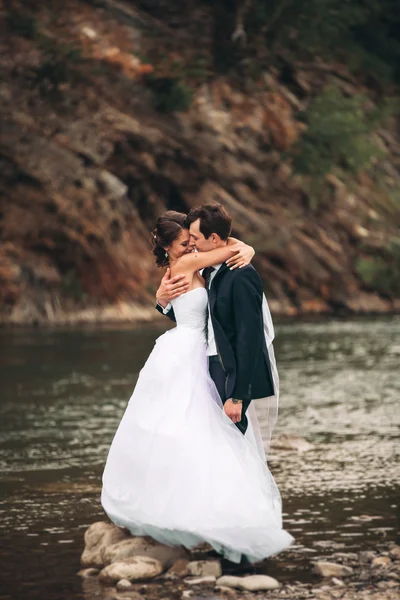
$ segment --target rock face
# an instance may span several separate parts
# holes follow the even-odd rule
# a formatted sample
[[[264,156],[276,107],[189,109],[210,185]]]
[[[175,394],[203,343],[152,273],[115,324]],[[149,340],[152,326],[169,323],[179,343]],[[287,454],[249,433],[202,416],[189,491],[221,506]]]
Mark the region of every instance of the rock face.
[[[129,3],[102,2],[102,7],[79,0],[67,3],[56,0],[53,12],[60,18],[53,21],[44,6],[31,7],[32,28],[40,30],[37,35],[22,35],[17,26],[6,26],[0,41],[0,117],[3,124],[0,147],[0,323],[52,323],[153,318],[153,296],[160,274],[153,264],[149,234],[158,215],[168,207],[184,211],[201,202],[221,201],[233,215],[236,234],[256,246],[256,265],[264,279],[273,311],[285,314],[324,312],[335,310],[384,312],[394,309],[393,295],[361,278],[355,266],[360,254],[383,253],[397,232],[397,213],[384,193],[375,190],[367,177],[354,183],[352,193],[333,175],[327,183],[326,197],[317,214],[310,207],[302,180],[294,174],[285,154],[304,130],[294,113],[306,103],[279,82],[279,73],[265,72],[252,92],[239,91],[223,78],[197,86],[189,111],[161,117],[151,106],[150,92],[141,75],[158,67],[142,64],[137,56],[155,43],[146,33],[159,25]],[[387,165],[386,184],[395,190],[399,182],[397,153],[399,145],[394,133],[384,131],[381,140],[393,161]],[[304,82],[302,94],[313,95],[322,83],[297,67],[296,78]],[[163,23],[159,29],[175,36]],[[186,35],[182,53],[190,43]]]

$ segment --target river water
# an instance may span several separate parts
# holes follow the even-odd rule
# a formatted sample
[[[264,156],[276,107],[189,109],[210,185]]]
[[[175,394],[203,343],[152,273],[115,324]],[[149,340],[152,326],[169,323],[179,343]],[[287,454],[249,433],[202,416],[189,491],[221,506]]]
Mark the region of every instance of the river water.
[[[92,600],[80,578],[76,577],[85,529],[94,521],[106,519],[99,501],[102,470],[108,449],[142,365],[164,324],[131,329],[25,330],[0,331],[1,431],[0,443],[1,487],[0,495],[1,569],[0,599]],[[301,435],[314,445],[309,452],[273,450],[268,462],[282,493],[284,505],[284,525],[297,539],[291,551],[267,562],[261,571],[283,578],[306,579],[309,572],[309,561],[334,550],[343,552],[371,548],[380,541],[396,539],[399,530],[400,452],[399,368],[400,350],[400,318],[328,320],[304,323],[277,323],[275,348],[281,379],[281,407],[275,437],[285,434]],[[263,405],[257,402],[257,409],[262,423]]]

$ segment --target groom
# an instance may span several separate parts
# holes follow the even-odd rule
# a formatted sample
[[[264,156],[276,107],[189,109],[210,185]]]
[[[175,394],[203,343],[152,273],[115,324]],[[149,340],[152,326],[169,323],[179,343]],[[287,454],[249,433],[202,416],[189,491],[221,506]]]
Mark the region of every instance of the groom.
[[[262,310],[263,289],[260,277],[252,265],[231,271],[225,262],[204,269],[202,274],[205,280],[209,298],[207,333],[207,351],[210,373],[224,405],[224,411],[244,435],[248,425],[246,411],[252,399],[272,396],[274,392],[270,362],[265,340]],[[203,204],[191,210],[187,218],[187,225],[190,229],[191,241],[198,251],[209,251],[226,245],[231,232],[232,219],[221,204]],[[157,310],[175,321],[173,309],[170,303],[171,299],[187,291],[187,283],[181,275],[171,279],[168,271],[157,292]]]

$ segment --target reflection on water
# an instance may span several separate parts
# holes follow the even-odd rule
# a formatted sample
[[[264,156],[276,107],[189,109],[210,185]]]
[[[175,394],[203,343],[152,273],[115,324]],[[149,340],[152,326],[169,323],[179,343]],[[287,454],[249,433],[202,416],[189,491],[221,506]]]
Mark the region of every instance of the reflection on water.
[[[82,598],[82,582],[74,575],[78,569],[84,529],[93,522],[105,518],[99,502],[102,469],[111,440],[128,401],[139,371],[159,332],[151,328],[139,328],[133,330],[27,331],[0,332],[1,420],[0,460],[1,469],[0,530],[7,547],[1,554],[2,570],[8,579],[7,586],[0,591],[0,599],[13,598],[18,590],[30,598]],[[283,493],[286,528],[297,538],[293,553],[314,558],[333,548],[347,550],[370,546],[382,538],[394,539],[398,528],[399,456],[399,343],[400,319],[390,319],[284,324],[277,326],[276,351],[281,379],[281,408],[276,434],[289,433],[305,436],[315,447],[306,454],[273,450],[269,464]],[[282,577],[299,568],[287,555],[281,555]],[[263,419],[263,403],[256,403],[261,423]]]

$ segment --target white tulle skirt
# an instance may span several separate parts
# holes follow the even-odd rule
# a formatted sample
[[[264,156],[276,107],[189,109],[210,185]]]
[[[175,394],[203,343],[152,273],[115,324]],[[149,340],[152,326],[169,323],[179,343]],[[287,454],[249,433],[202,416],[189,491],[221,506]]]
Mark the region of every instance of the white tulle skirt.
[[[277,553],[290,545],[294,538],[282,528],[281,498],[275,482],[259,452],[250,423],[249,433],[244,436],[225,414],[214,384],[209,376],[204,338],[199,330],[179,326],[159,337],[154,348],[141,372],[136,386],[111,445],[103,475],[102,506],[114,524],[126,527],[135,535],[148,535],[165,544],[192,548],[202,542],[207,542],[230,561],[239,562],[243,554],[252,563]]]

